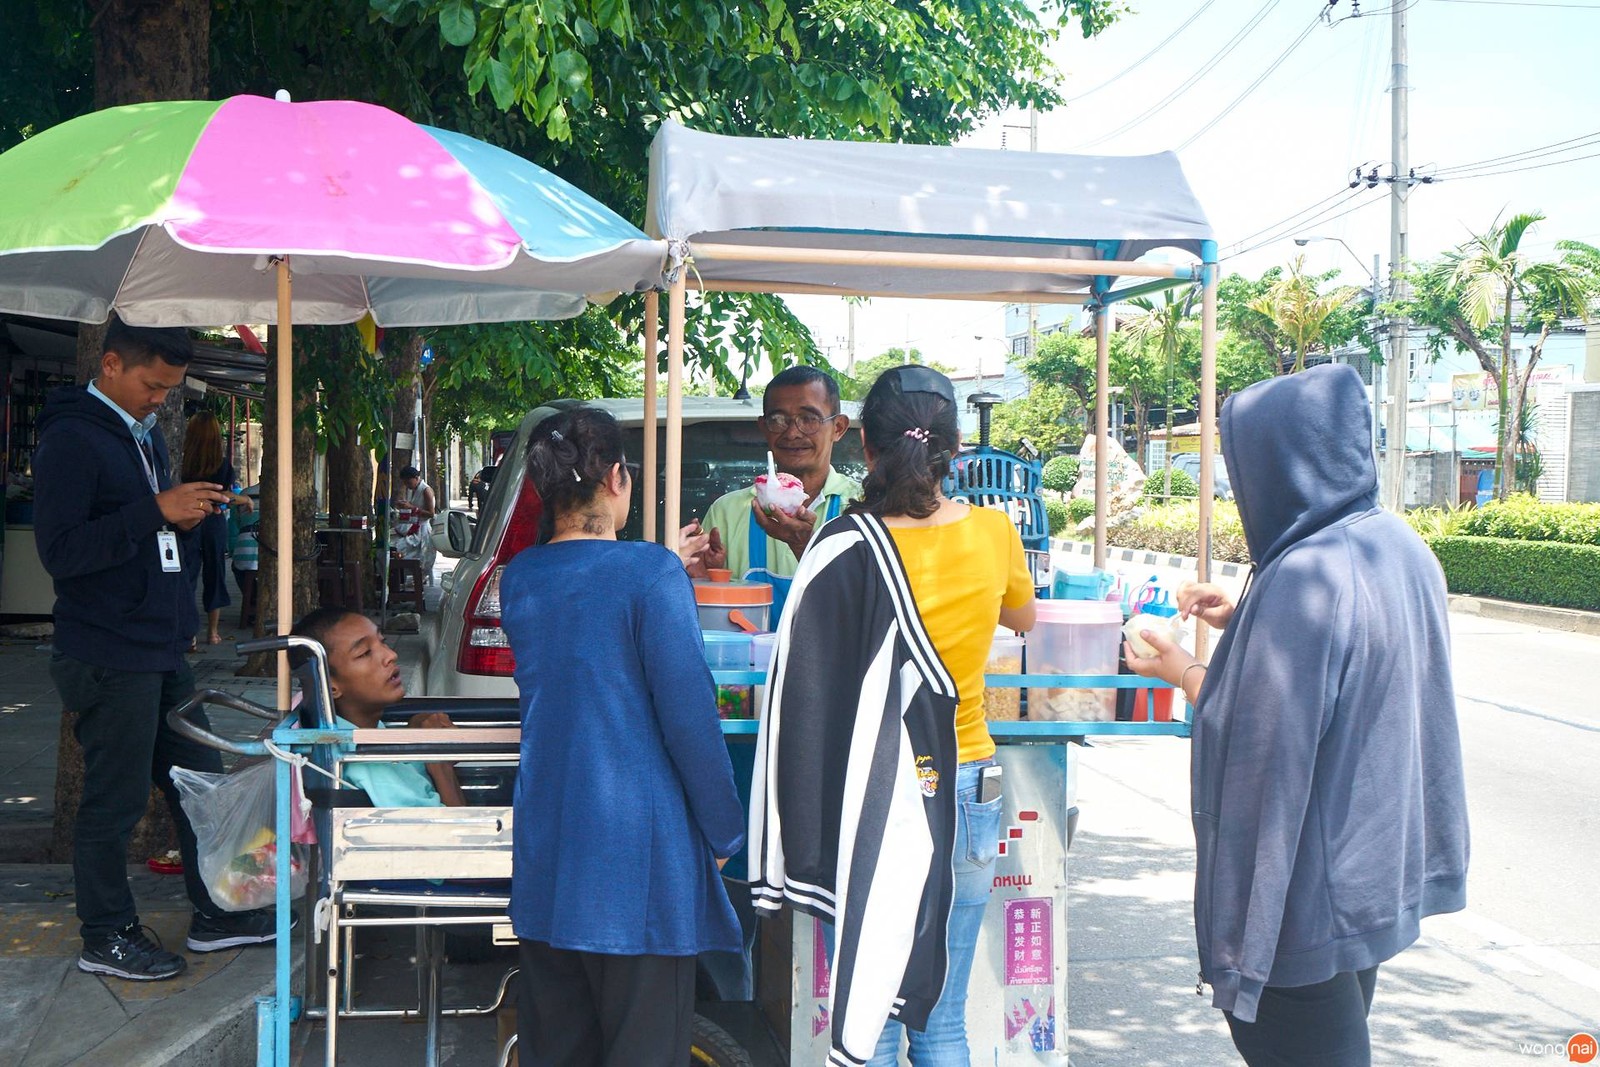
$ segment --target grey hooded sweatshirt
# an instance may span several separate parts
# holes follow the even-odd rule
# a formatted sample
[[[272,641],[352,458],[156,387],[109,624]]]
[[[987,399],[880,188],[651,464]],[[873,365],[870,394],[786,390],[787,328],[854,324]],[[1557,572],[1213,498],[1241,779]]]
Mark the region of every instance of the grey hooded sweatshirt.
[[[1253,1023],[1263,986],[1304,986],[1381,964],[1417,939],[1421,917],[1464,908],[1468,826],[1450,658],[1445,582],[1433,554],[1403,520],[1377,507],[1368,405],[1359,376],[1348,366],[1324,366],[1252,386],[1226,401],[1220,419],[1222,445],[1256,573],[1218,645],[1196,702],[1191,801],[1198,853],[1195,918],[1202,978],[1213,986],[1213,1005]]]

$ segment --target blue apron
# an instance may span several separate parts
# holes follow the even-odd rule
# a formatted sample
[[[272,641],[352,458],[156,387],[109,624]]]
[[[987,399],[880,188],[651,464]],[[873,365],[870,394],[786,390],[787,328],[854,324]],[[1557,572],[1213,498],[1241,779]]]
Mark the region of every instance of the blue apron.
[[[750,580],[771,583],[773,595],[768,628],[775,632],[788,594],[793,581],[792,577],[778,577],[768,572],[768,536],[755,521],[752,515],[748,533],[748,553],[750,568],[744,577]],[[841,497],[833,494],[829,499],[821,521],[825,523],[839,516],[841,509]]]

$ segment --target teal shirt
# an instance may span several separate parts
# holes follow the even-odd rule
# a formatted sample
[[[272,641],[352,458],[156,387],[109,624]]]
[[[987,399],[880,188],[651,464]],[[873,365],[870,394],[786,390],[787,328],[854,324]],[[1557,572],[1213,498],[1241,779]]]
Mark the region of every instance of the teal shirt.
[[[345,781],[366,791],[375,807],[442,807],[443,803],[428,774],[423,762],[360,762],[344,764],[342,775]],[[342,729],[356,729],[356,725],[336,715],[335,724]],[[387,728],[386,724],[379,722],[378,728]]]

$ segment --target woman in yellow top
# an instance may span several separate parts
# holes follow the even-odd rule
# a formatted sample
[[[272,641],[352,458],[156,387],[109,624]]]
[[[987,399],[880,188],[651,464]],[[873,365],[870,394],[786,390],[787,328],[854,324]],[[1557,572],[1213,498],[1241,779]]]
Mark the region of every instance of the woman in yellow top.
[[[984,768],[993,764],[995,749],[984,718],[984,668],[997,624],[1021,632],[1032,628],[1036,617],[1033,584],[1018,531],[1005,513],[951,500],[941,490],[960,442],[954,389],[948,377],[922,365],[906,365],[883,372],[867,395],[860,416],[869,473],[863,484],[863,497],[849,509],[876,515],[889,529],[910,582],[917,609],[928,634],[957,687],[958,816],[954,852],[955,890],[947,940],[949,964],[943,990],[923,1033],[909,1032],[911,1062],[917,1067],[969,1067],[965,1029],[966,989],[985,908],[990,895],[1000,830],[1002,800],[998,793],[980,803],[979,787]],[[902,1024],[890,1020],[867,1067],[892,1067],[897,1064]]]

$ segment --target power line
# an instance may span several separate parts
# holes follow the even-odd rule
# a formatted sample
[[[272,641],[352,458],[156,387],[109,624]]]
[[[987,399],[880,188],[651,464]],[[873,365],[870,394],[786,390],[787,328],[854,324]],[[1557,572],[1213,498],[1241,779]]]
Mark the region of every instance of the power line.
[[[1078,150],[1090,148],[1112,139],[1140,125],[1164,109],[1180,97],[1220,63],[1260,24],[1280,0],[1268,0],[1226,44],[1223,48],[1180,85],[1150,108],[1107,134],[1079,146]]]
[[[1490,166],[1522,161],[1585,147],[1600,140],[1600,129],[1550,144],[1471,162],[1438,169],[1435,173],[1440,176],[1484,168]]]
[[[1591,159],[1600,158],[1600,152],[1585,155],[1524,166],[1513,167],[1453,176],[1448,180],[1466,180],[1542,169]]]
[[[1323,227],[1348,215],[1385,200],[1386,196],[1370,197],[1365,195],[1373,190],[1359,189],[1351,192],[1344,200],[1332,205],[1319,214],[1289,226],[1274,228],[1270,235],[1245,247],[1237,247],[1221,258],[1235,258],[1282,240],[1301,230]],[[1352,199],[1361,201],[1351,204]]]
[[[1177,147],[1178,152],[1184,150],[1227,117],[1296,51],[1317,26],[1320,20],[1320,12],[1283,51],[1232,101],[1207,123]]]
[[[1234,243],[1235,246],[1244,244],[1259,235],[1292,224],[1297,225],[1302,216],[1307,216],[1316,212],[1330,201],[1342,196],[1348,197],[1350,193],[1349,186],[1341,188],[1309,206],[1298,211],[1289,216],[1246,235]]]
[[[1600,12],[1600,5],[1556,2],[1552,0],[1433,0],[1437,2],[1490,6],[1499,6],[1533,8],[1552,8]]]
[[[1206,0],[1193,13],[1170,34],[1149,51],[1112,77],[1088,90],[1065,100],[1065,104],[1074,103],[1106,88],[1136,69],[1158,53],[1175,39],[1209,8],[1216,0]]]

